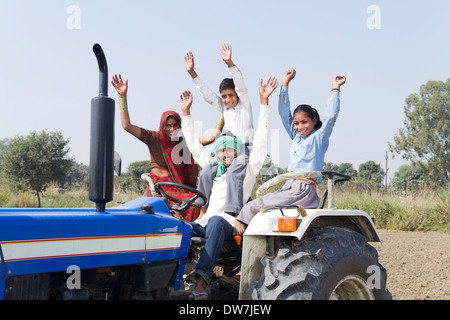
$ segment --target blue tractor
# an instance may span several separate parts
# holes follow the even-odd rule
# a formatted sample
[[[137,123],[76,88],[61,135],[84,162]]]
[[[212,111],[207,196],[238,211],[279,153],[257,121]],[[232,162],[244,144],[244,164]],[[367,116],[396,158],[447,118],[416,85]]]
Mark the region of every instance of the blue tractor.
[[[162,298],[166,295],[168,287],[180,288],[192,230],[191,226],[172,217],[165,198],[140,198],[107,210],[105,204],[112,200],[113,190],[114,169],[119,167],[114,158],[114,100],[107,96],[108,74],[105,56],[100,45],[95,44],[93,49],[98,62],[100,74],[99,96],[92,99],[91,104],[90,180],[89,198],[96,204],[96,209],[16,209],[0,208],[0,299],[129,299]],[[179,210],[184,210],[190,203],[180,203]]]
[[[169,206],[169,201],[177,201],[164,193],[163,184],[151,185],[161,197],[139,198],[114,208],[106,208],[106,204],[113,199],[114,168],[120,170],[120,161],[114,161],[114,100],[107,96],[108,78],[106,60],[101,48],[97,43],[93,48],[100,69],[100,94],[91,101],[90,177],[89,199],[97,205],[95,209],[0,209],[0,299],[166,299],[170,288],[177,290],[185,287],[202,247],[204,239],[191,239],[192,226],[173,217],[170,210],[181,212],[189,208],[199,196],[207,203],[206,197],[193,188],[185,187],[187,191],[195,193],[192,199]],[[303,299],[392,299],[386,287],[387,272],[378,262],[378,252],[367,242],[382,242],[371,217],[362,210],[339,210],[334,207],[334,185],[351,178],[332,172],[292,172],[272,178],[257,189],[256,196],[260,210],[244,233],[242,247],[227,243],[218,262],[231,273],[241,271],[240,286],[223,290],[218,281],[212,284],[210,298],[236,298],[248,300]],[[287,206],[266,210],[261,199],[262,193],[281,181],[294,178],[311,178],[328,176],[328,208],[324,209],[324,196],[320,208],[315,209]],[[342,179],[333,179],[336,175]]]

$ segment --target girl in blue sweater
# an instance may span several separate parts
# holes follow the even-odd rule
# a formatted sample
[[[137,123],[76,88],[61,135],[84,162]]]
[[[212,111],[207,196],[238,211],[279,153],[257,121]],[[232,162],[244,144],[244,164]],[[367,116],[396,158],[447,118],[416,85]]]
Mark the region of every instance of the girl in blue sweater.
[[[332,94],[328,101],[326,111],[321,121],[317,110],[308,105],[299,105],[291,114],[288,92],[289,83],[296,75],[295,69],[287,70],[282,80],[282,85],[279,98],[279,113],[284,126],[292,141],[290,152],[290,161],[288,167],[288,172],[299,171],[307,172],[314,171],[323,171],[324,157],[329,145],[329,139],[339,112],[340,102],[340,87],[346,83],[346,77],[339,75],[335,76],[332,82]],[[262,197],[265,207],[269,209],[282,205],[300,205],[305,208],[318,208],[319,200],[316,191],[317,184],[321,182],[319,178],[310,179],[302,178],[288,180],[277,192],[267,194]],[[253,200],[245,205],[238,216],[235,225],[237,232],[241,235],[259,209],[257,201]]]

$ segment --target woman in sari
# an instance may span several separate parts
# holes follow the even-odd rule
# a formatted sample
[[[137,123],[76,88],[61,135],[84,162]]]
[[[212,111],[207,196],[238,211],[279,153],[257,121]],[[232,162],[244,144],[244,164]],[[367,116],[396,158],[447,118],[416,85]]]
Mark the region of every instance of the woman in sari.
[[[176,137],[181,128],[181,118],[175,111],[168,111],[164,112],[161,118],[159,131],[148,130],[132,124],[130,120],[127,103],[127,98],[128,80],[123,82],[120,74],[112,77],[112,84],[119,95],[119,101],[120,115],[122,126],[125,130],[146,144],[149,150],[151,161],[151,171],[149,175],[154,184],[161,182],[172,182],[185,185],[193,188],[197,187],[198,168],[192,158],[191,154],[182,154],[189,151],[188,147],[180,144],[185,144],[184,138]],[[180,200],[189,200],[193,195],[174,187],[170,188],[163,187],[164,191],[169,195]],[[196,219],[200,212],[200,207],[191,207],[184,213],[183,218],[188,221],[192,221]],[[152,196],[148,190],[147,196]]]

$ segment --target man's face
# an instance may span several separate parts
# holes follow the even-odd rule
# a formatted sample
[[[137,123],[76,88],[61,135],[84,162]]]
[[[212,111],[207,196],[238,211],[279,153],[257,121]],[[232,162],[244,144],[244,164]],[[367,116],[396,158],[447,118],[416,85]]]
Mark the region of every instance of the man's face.
[[[231,164],[233,160],[233,159],[237,157],[237,155],[236,151],[232,148],[227,147],[227,148],[222,149],[217,152],[217,155],[220,160],[225,166],[225,167],[229,167]]]
[[[220,92],[222,100],[226,107],[231,109],[236,107],[238,100],[239,100],[235,90],[233,89],[225,89]]]

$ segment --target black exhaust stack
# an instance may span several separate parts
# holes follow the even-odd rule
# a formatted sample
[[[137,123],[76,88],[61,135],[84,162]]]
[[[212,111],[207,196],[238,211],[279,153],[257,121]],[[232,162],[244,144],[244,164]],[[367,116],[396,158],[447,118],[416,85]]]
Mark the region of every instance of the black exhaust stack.
[[[94,44],[93,51],[96,56],[99,68],[99,97],[94,97],[91,101],[91,122],[90,145],[90,170],[89,199],[96,204],[96,212],[105,212],[106,203],[113,200],[114,164],[114,127],[115,101],[108,97],[108,71],[106,59],[103,50],[99,44]]]

